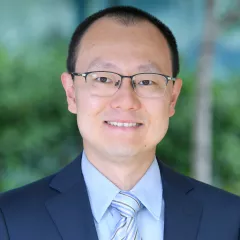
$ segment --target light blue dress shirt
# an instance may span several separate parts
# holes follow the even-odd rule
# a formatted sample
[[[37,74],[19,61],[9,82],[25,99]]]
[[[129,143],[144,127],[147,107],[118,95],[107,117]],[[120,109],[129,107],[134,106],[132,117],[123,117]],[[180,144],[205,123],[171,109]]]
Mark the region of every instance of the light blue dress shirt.
[[[144,206],[137,215],[137,223],[139,232],[143,240],[163,240],[164,220],[164,201],[162,195],[162,185],[159,166],[155,157],[153,162],[145,174],[135,186],[129,191],[139,199]],[[119,213],[115,209],[111,207],[111,203],[115,196],[119,193],[120,189],[110,181],[93,166],[88,160],[84,152],[82,153],[82,171],[87,188],[95,224],[99,240],[107,240],[111,239],[111,236],[115,229],[116,225],[121,218]]]

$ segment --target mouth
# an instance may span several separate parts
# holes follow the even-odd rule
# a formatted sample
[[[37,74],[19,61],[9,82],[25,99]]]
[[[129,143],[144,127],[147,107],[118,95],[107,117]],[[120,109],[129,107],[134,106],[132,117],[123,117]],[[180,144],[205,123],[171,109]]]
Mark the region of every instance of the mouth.
[[[143,125],[142,123],[134,122],[126,122],[128,121],[124,122],[110,121],[104,121],[104,123],[110,125],[110,126],[119,127],[124,128],[122,127],[127,128],[134,128],[139,127]]]

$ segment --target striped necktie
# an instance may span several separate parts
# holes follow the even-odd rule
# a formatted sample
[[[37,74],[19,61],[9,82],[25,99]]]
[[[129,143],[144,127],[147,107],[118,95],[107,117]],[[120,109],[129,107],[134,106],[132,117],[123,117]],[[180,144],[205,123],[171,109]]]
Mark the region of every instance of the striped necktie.
[[[119,211],[121,218],[117,224],[114,232],[112,235],[111,240],[140,240],[141,238],[138,231],[137,226],[136,219],[137,213],[142,207],[142,205],[140,201],[133,195],[130,192],[120,191],[114,199],[111,204],[112,207]]]

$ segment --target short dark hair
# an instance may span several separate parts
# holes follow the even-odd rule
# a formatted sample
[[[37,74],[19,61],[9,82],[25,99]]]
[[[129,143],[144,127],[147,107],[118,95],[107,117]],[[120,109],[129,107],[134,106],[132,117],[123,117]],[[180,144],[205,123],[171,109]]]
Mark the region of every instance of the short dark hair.
[[[176,40],[173,34],[169,28],[163,23],[158,19],[152,15],[142,10],[129,6],[116,6],[104,9],[93,14],[88,17],[82,22],[80,23],[73,34],[69,45],[67,63],[67,69],[69,73],[75,71],[76,62],[77,58],[78,47],[82,38],[84,34],[93,23],[99,19],[103,17],[108,17],[113,18],[122,24],[127,26],[136,22],[143,20],[147,20],[158,28],[165,38],[168,44],[170,50],[172,62],[172,72],[173,78],[177,76],[179,72],[179,57],[177,45]]]

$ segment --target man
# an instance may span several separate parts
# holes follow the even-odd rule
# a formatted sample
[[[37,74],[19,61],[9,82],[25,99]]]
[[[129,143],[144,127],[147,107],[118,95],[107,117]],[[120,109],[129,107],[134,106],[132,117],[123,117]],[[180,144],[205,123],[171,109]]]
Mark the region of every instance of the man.
[[[174,115],[175,107],[182,85],[182,80],[177,78],[179,61],[177,47],[174,37],[169,29],[157,19],[146,13],[131,7],[115,7],[106,9],[91,16],[78,26],[71,40],[67,62],[68,72],[62,74],[61,78],[66,94],[69,111],[77,115],[77,123],[83,139],[84,151],[73,162],[58,173],[18,189],[3,194],[0,199],[0,239],[23,240],[75,240],[120,239],[131,240],[135,239],[152,240],[240,240],[240,201],[238,197],[181,175],[168,168],[155,157],[156,146],[163,138],[167,131],[170,117]]]

